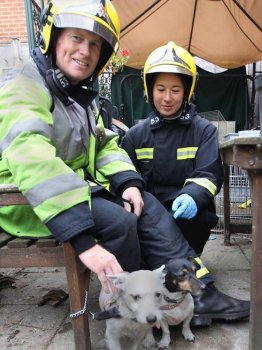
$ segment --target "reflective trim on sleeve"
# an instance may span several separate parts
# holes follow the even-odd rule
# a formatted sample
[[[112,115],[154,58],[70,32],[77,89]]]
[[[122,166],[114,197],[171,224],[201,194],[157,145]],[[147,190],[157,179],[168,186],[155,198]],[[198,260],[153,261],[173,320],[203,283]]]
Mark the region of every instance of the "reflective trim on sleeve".
[[[194,159],[196,156],[196,152],[197,154],[198,147],[187,147],[183,148],[178,148],[177,151],[177,160],[192,159]]]
[[[0,152],[2,153],[19,134],[23,132],[36,132],[51,139],[52,135],[52,127],[50,126],[46,123],[38,119],[31,119],[27,120],[15,123],[10,129],[8,133],[5,137],[0,143]]]
[[[127,163],[133,165],[133,164],[129,157],[128,157],[123,154],[120,155],[119,153],[115,154],[111,154],[101,158],[101,159],[96,162],[97,169],[100,169],[106,165],[107,165],[112,162],[119,161]]]
[[[138,160],[147,159],[153,159],[154,149],[155,148],[142,148],[138,149],[135,149],[136,155]]]
[[[209,274],[209,270],[206,267],[202,261],[199,257],[196,257],[194,258],[196,262],[200,265],[200,269],[198,270],[197,270],[196,274],[197,278],[201,278],[208,274]]]
[[[185,181],[185,185],[188,182],[193,182],[200,186],[201,186],[205,188],[214,196],[216,195],[217,191],[217,186],[208,179],[206,178],[190,178]]]
[[[62,193],[67,192],[73,190],[77,188],[85,187],[89,186],[87,182],[82,179],[75,173],[71,173],[69,174],[65,174],[54,177],[40,183],[29,190],[24,194],[33,208],[36,207],[45,201]]]

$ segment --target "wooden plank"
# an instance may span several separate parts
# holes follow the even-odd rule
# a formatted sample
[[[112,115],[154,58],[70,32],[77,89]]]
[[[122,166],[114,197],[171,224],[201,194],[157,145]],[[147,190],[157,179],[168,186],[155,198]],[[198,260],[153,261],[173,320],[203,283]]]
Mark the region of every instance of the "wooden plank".
[[[20,193],[0,193],[0,206],[11,205],[15,205],[28,204],[28,202],[26,198]]]
[[[34,240],[27,238],[16,238],[7,243],[8,248],[26,248],[33,244],[34,242]]]
[[[34,245],[24,249],[18,248],[13,248],[11,249],[3,246],[0,250],[0,268],[8,268],[31,267],[56,267],[65,266],[63,246],[49,247],[43,248],[39,248]]]
[[[20,192],[17,186],[12,184],[0,184],[0,205],[15,205],[28,204],[28,202],[24,195]]]
[[[71,310],[73,313],[82,309],[85,298],[85,293],[89,290],[90,274],[91,273],[81,262],[76,256],[74,250],[72,246],[68,241],[64,245],[66,268],[67,279]],[[89,322],[87,314],[82,315],[72,319],[72,324],[74,333],[75,341],[75,349],[91,350],[91,344],[90,335]]]
[[[2,247],[6,245],[7,243],[13,239],[13,237],[3,232],[1,232],[0,235],[0,247]]]
[[[9,192],[7,193],[16,192],[20,192],[17,186],[13,184],[0,184],[0,193],[5,193]]]
[[[40,238],[42,239],[38,239],[36,243],[36,246],[40,248],[43,247],[54,247],[58,245],[58,242],[53,238]]]
[[[219,148],[222,149],[228,149],[232,147],[234,145],[238,145],[238,144],[242,145],[246,145],[248,146],[253,145],[257,145],[262,144],[262,136],[258,137],[237,137],[231,140],[226,141],[219,144]]]

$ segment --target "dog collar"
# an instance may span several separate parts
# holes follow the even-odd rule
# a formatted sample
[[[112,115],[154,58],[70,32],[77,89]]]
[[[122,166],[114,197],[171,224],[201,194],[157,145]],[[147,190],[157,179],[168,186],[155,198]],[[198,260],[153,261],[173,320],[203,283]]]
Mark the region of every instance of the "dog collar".
[[[160,309],[163,310],[171,310],[180,305],[184,299],[185,297],[185,293],[180,299],[174,300],[176,299],[171,299],[168,297],[164,295],[164,298],[167,303],[167,304],[160,306]]]
[[[92,319],[97,320],[103,320],[111,318],[122,318],[121,314],[119,312],[118,308],[114,307],[105,311],[101,311],[94,313],[92,313]]]

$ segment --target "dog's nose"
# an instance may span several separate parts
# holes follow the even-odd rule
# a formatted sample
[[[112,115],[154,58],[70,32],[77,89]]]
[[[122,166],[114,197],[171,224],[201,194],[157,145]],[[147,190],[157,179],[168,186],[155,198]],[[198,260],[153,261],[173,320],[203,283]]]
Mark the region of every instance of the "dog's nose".
[[[152,324],[153,324],[157,321],[157,317],[154,315],[148,315],[146,318],[147,323]]]

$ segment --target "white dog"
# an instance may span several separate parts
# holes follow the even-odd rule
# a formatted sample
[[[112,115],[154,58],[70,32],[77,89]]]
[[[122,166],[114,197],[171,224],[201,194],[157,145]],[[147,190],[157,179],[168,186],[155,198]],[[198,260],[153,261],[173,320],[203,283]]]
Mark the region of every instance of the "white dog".
[[[102,290],[100,294],[99,301],[100,307],[102,311],[108,310],[110,308],[117,307],[121,318],[113,318],[106,320],[105,346],[111,350],[127,350],[127,346],[121,348],[121,339],[129,339],[126,343],[130,344],[129,350],[137,350],[139,346],[142,342],[148,330],[153,326],[160,327],[160,323],[162,315],[160,308],[162,301],[162,295],[164,287],[164,272],[163,274],[164,265],[160,268],[153,271],[142,270],[130,273],[125,272],[117,275],[108,276],[118,290],[118,295],[107,294]]]

